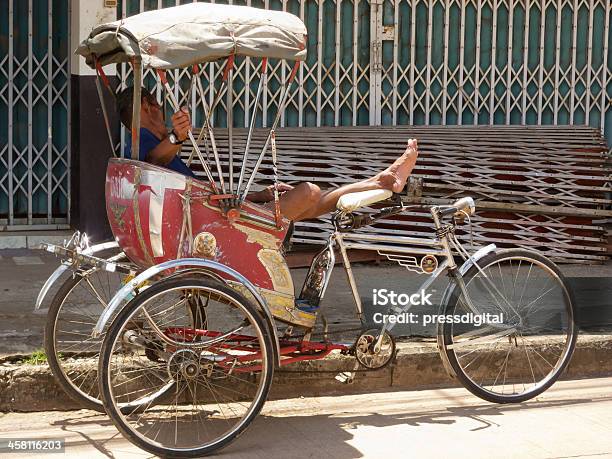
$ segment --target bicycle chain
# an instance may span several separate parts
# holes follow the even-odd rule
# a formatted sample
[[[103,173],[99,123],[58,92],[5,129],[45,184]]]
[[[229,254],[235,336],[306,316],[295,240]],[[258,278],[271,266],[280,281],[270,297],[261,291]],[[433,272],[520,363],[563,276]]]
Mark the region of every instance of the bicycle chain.
[[[280,369],[276,372],[281,373],[326,373],[333,374],[342,373],[342,370],[312,370],[308,371],[300,370],[284,370]],[[360,328],[345,329],[329,332],[322,332],[312,333],[311,336],[326,335],[336,334],[354,331],[364,331],[363,327],[358,327]],[[384,369],[385,367],[377,369],[368,369],[370,368],[350,370],[351,372],[358,373],[377,371]],[[292,336],[289,338],[302,338],[306,336],[305,334],[301,335]]]
[[[360,328],[344,329],[335,331],[321,332],[311,333],[310,336],[318,336],[323,335],[321,336],[330,335],[336,335],[342,333],[356,331],[364,331],[363,327],[358,327]],[[305,334],[301,334],[303,335],[294,335],[286,337],[285,339],[296,339],[303,338],[307,335]],[[278,338],[283,340],[283,337]]]

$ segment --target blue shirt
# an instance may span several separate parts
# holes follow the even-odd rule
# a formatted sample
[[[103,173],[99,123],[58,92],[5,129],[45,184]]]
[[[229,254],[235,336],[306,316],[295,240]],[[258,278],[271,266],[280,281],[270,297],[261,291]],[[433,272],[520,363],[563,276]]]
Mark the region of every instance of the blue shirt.
[[[160,144],[161,140],[156,137],[152,132],[145,128],[140,128],[140,141],[139,160],[145,163],[148,153]],[[196,177],[190,169],[177,154],[165,167],[174,171],[191,177]],[[131,160],[131,137],[128,137],[124,153],[124,157]]]

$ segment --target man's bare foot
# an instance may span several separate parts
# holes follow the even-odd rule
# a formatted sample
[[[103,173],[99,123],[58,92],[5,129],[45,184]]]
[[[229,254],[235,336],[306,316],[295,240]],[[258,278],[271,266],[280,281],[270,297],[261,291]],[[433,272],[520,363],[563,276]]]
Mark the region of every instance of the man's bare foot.
[[[389,167],[372,178],[381,189],[386,189],[398,193],[402,191],[411,172],[414,167],[418,154],[418,147],[416,139],[409,139],[405,152]]]

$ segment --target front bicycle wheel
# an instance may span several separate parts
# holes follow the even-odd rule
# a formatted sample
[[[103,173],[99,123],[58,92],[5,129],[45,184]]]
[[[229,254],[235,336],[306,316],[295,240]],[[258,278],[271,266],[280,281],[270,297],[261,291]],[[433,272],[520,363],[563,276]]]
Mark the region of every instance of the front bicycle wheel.
[[[557,266],[544,256],[534,252],[517,249],[512,249],[489,253],[463,275],[463,290],[460,279],[444,308],[444,316],[441,335],[444,355],[457,377],[468,390],[478,397],[494,403],[509,403],[525,401],[543,392],[557,380],[569,362],[577,339],[577,313],[570,288]]]
[[[274,365],[273,341],[265,323],[256,307],[238,292],[215,280],[195,277],[181,277],[162,280],[145,290],[124,307],[110,325],[102,347],[100,362],[100,388],[107,413],[125,437],[146,451],[164,457],[196,457],[212,453],[227,445],[245,430],[262,408],[270,388]],[[120,407],[126,404],[140,406],[138,413],[127,413]],[[162,391],[168,391],[162,402],[156,396]]]

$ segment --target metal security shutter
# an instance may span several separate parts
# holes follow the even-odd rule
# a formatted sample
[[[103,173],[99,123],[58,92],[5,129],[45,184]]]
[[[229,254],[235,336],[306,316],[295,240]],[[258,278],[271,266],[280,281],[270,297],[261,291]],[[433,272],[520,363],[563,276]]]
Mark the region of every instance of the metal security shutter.
[[[383,64],[378,67],[382,83],[380,93],[380,123],[387,124],[584,124],[600,128],[612,146],[612,57],[610,23],[612,8],[609,0],[479,0],[475,1],[447,0],[381,0],[381,5],[372,5],[380,23],[378,36],[382,43],[377,59]]]
[[[432,124],[464,125],[485,124],[584,124],[600,128],[612,146],[612,34],[610,28],[612,9],[609,0],[319,0],[243,0],[230,3],[290,11],[303,19],[309,29],[308,58],[297,77],[300,84],[282,118],[282,126],[318,126]],[[234,100],[239,102],[234,109],[234,121],[237,128],[246,125],[256,89],[258,64],[242,58],[238,63]],[[288,65],[277,62],[262,104],[263,116],[258,119],[258,127],[269,123],[275,113],[281,85],[290,70]],[[172,0],[126,0],[118,7],[118,17],[125,17],[142,11],[185,3]],[[208,65],[203,71],[205,81],[220,74],[220,63]],[[187,72],[174,74],[181,83],[177,95],[188,89]],[[192,97],[197,123],[200,119],[194,91]],[[155,86],[155,77],[150,73],[146,79],[148,85]],[[208,95],[211,101],[216,90],[209,87]],[[123,82],[130,76],[124,68]],[[225,107],[220,107],[217,114],[224,115]]]
[[[25,229],[63,228],[68,226],[70,197],[69,170],[70,166],[69,123],[68,109],[69,105],[69,0],[0,0],[0,230]]]
[[[369,125],[371,120],[371,97],[370,60],[371,37],[370,4],[365,0],[331,0],[311,1],[289,0],[240,0],[216,2],[288,11],[300,17],[308,28],[308,58],[300,67],[297,79],[301,83],[289,97],[287,108],[281,117],[281,126],[297,127],[302,126]],[[236,127],[248,127],[259,80],[260,59],[237,57],[234,81],[234,106],[233,119]],[[267,89],[263,94],[256,123],[258,127],[269,126],[275,116],[283,85],[291,71],[291,63],[271,59]],[[186,3],[172,0],[126,0],[118,5],[118,19],[143,11]],[[215,97],[224,62],[208,64],[200,71],[209,105]],[[183,98],[189,87],[189,69],[169,73],[177,97]],[[194,90],[187,97],[192,103],[192,117],[196,125],[201,125],[203,112]],[[215,113],[217,127],[225,127],[226,102],[225,93]],[[147,71],[144,78],[145,85],[156,90],[161,96],[161,89],[153,72]],[[120,70],[122,87],[131,84],[131,71],[125,64]],[[217,81],[217,88],[208,85],[209,81]]]

